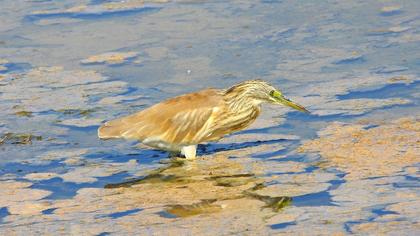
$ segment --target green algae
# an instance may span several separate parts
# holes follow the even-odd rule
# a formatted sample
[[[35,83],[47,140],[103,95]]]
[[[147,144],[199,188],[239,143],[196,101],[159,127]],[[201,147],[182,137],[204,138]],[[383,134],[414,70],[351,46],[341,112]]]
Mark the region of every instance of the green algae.
[[[0,145],[8,143],[11,144],[21,144],[23,145],[32,144],[33,139],[34,140],[39,141],[43,140],[43,137],[27,133],[5,133],[4,135],[0,136]]]
[[[284,208],[288,206],[292,203],[292,199],[293,198],[284,196],[274,197],[269,196],[254,194],[250,194],[249,196],[266,203],[265,208],[271,208],[273,211],[278,212],[282,210]]]
[[[263,183],[258,183],[248,190],[243,191],[244,196],[249,197],[256,199],[265,203],[264,209],[265,208],[271,208],[273,211],[278,212],[282,210],[284,208],[288,206],[292,203],[292,198],[287,196],[271,196],[263,195],[255,193],[255,191],[260,190],[265,188],[267,186]]]
[[[93,109],[60,109],[56,111],[64,114],[65,115],[79,115],[84,117],[88,116],[97,110]]]
[[[234,175],[214,176],[207,178],[208,180],[215,181],[215,185],[217,186],[230,187],[235,187],[247,184],[256,181],[256,179],[253,174],[236,174]]]
[[[201,200],[201,202],[193,204],[185,205],[171,205],[167,207],[166,212],[177,217],[179,217],[183,218],[202,214],[209,214],[219,212],[222,210],[222,205],[212,204],[217,201],[214,199],[207,199],[205,200]]]
[[[24,117],[32,117],[32,112],[23,110],[21,111],[15,112],[16,117],[17,116]]]

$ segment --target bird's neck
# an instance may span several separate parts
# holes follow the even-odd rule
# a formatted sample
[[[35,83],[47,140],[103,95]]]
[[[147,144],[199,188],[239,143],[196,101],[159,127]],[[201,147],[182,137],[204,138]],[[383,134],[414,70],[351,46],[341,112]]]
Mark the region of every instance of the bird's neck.
[[[243,129],[249,126],[258,116],[260,112],[260,106],[261,102],[259,102],[255,99],[251,97],[247,96],[241,96],[241,94],[225,94],[224,96],[225,104],[227,109],[224,115],[220,117],[220,123],[222,127],[225,127],[223,135],[229,133],[235,132]]]
[[[257,109],[259,110],[262,102],[250,96],[245,93],[235,93],[237,94],[231,93],[224,93],[224,98],[229,109],[230,110],[236,112],[242,112],[249,111]]]

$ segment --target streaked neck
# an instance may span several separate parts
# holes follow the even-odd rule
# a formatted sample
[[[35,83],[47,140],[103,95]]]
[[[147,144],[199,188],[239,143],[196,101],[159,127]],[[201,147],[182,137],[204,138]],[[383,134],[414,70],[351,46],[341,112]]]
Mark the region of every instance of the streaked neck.
[[[260,107],[261,101],[257,100],[247,94],[249,93],[243,92],[228,91],[224,93],[224,98],[229,108],[234,111],[241,111],[255,109]]]

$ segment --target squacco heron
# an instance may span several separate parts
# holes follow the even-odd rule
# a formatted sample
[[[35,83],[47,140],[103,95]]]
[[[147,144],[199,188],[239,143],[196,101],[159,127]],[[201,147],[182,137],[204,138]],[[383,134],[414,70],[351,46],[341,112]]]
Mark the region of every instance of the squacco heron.
[[[267,82],[260,80],[248,80],[235,85],[227,89],[215,89],[211,88],[183,95],[161,102],[146,109],[131,115],[106,122],[98,130],[98,135],[100,139],[121,138],[137,140],[148,146],[174,153],[180,153],[188,159],[196,159],[196,148],[199,143],[219,140],[224,136],[244,129],[254,122],[260,113],[262,103],[282,104],[303,112],[308,112],[304,107],[284,97],[282,93]]]

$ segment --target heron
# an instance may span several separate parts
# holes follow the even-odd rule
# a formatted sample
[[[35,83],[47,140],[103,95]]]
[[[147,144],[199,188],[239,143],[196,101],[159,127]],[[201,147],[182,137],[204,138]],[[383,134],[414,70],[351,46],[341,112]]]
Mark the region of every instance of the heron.
[[[210,88],[195,92],[182,95],[166,100],[133,114],[106,122],[98,128],[98,138],[103,139],[122,138],[132,140],[137,140],[150,147],[179,154],[188,160],[192,160],[196,158],[197,145],[201,143],[217,141],[227,135],[244,129],[254,122],[259,115],[262,103],[281,104],[309,114],[309,111],[302,106],[286,98],[281,91],[277,89],[267,82],[258,79],[241,82],[226,89],[220,89]]]

